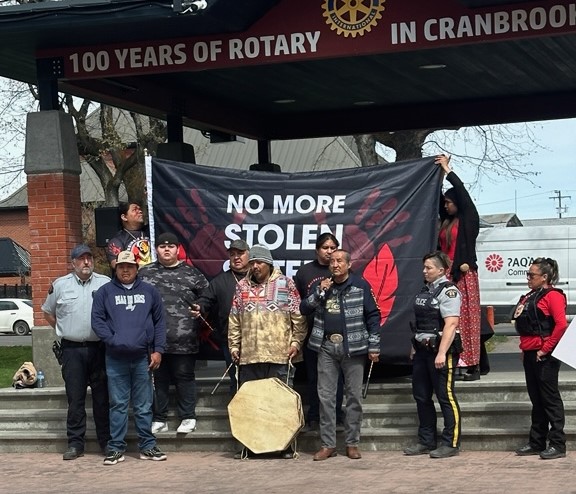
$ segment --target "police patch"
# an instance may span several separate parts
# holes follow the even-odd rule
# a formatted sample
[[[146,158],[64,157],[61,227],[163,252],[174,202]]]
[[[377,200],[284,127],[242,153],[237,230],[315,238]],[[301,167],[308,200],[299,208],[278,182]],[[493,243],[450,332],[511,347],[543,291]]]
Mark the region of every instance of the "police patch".
[[[450,288],[445,291],[445,295],[449,298],[456,298],[458,294],[458,292],[457,290],[453,288]]]

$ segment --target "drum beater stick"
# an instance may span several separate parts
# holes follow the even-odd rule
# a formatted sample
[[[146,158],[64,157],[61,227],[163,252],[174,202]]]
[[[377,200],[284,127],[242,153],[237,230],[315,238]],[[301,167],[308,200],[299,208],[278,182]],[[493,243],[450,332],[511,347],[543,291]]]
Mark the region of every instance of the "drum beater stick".
[[[226,369],[224,373],[218,382],[213,389],[211,393],[212,396],[216,391],[225,378],[231,368],[234,364],[234,362],[231,362],[227,369]]]
[[[365,399],[368,393],[369,384],[372,371],[374,362],[375,361],[371,361],[366,383],[362,394],[362,398]]]

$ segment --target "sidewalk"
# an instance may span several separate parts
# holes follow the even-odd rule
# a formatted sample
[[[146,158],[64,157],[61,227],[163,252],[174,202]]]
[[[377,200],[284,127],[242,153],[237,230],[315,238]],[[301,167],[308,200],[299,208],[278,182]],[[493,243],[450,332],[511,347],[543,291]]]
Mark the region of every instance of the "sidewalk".
[[[13,494],[80,492],[84,494],[102,494],[108,492],[133,492],[141,494],[167,492],[171,494],[201,493],[206,494],[294,494],[378,493],[443,493],[453,491],[458,494],[495,494],[505,492],[509,494],[543,491],[547,494],[575,493],[576,452],[568,452],[568,458],[544,461],[537,457],[518,457],[508,451],[462,451],[459,457],[432,460],[428,456],[406,457],[399,451],[387,452],[364,451],[362,460],[350,460],[342,455],[343,447],[339,443],[339,455],[323,462],[312,462],[312,453],[302,453],[298,460],[260,459],[234,460],[232,452],[168,453],[168,460],[164,462],[140,461],[135,451],[129,451],[124,462],[114,466],[103,466],[103,456],[91,454],[74,461],[63,461],[61,454],[40,453],[30,454],[8,453],[3,455],[0,473],[2,492]],[[516,337],[510,337],[490,354],[493,371],[478,382],[482,385],[501,380],[522,381],[524,377]],[[220,377],[222,362],[210,366],[204,373]],[[564,366],[559,379],[574,379],[573,369]]]
[[[171,453],[164,463],[138,460],[135,453],[129,453],[125,462],[112,466],[104,466],[101,456],[90,454],[74,461],[63,461],[60,454],[4,454],[2,460],[2,492],[14,494],[81,492],[85,494],[113,492],[155,493],[166,492],[173,494],[195,493],[236,494],[253,493],[280,494],[284,493],[321,494],[343,492],[366,493],[444,493],[448,491],[463,494],[472,494],[544,492],[550,494],[575,492],[576,453],[568,454],[567,458],[547,461],[536,457],[518,457],[510,452],[462,452],[459,457],[431,460],[428,456],[406,457],[399,452],[364,452],[362,460],[352,460],[340,455],[322,462],[313,462],[311,454],[303,454],[298,460],[234,460],[230,453]]]

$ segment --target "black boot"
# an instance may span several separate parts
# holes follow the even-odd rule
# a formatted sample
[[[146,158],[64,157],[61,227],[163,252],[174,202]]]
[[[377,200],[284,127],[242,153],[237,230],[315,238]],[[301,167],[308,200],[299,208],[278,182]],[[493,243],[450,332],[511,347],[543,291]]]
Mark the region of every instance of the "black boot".
[[[454,376],[455,381],[460,381],[464,380],[464,376],[463,369],[461,368],[457,368],[457,370]]]
[[[479,380],[480,378],[480,372],[479,367],[477,364],[476,366],[472,366],[468,368],[468,370],[464,375],[463,380],[466,381],[472,381]]]

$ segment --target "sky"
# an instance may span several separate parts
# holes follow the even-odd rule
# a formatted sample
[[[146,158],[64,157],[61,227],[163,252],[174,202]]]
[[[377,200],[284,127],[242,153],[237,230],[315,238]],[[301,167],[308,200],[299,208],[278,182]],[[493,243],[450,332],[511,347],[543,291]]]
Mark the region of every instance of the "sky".
[[[530,178],[533,183],[524,179],[514,179],[486,174],[476,177],[476,167],[457,156],[474,153],[480,154],[470,143],[465,144],[455,141],[451,164],[454,170],[466,185],[476,205],[480,215],[507,213],[515,213],[520,219],[551,218],[559,218],[559,206],[558,195],[562,196],[562,217],[576,217],[576,182],[574,168],[576,157],[576,119],[536,122],[529,125],[533,132],[536,146],[530,155],[519,160],[516,166],[539,174]],[[26,182],[24,175],[9,186],[6,185],[7,176],[0,174],[0,200],[5,198]]]
[[[562,217],[576,217],[576,174],[574,170],[576,162],[576,119],[536,122],[530,126],[534,128],[535,141],[538,146],[532,154],[519,162],[519,168],[527,163],[526,169],[539,174],[530,178],[535,184],[523,179],[514,179],[481,177],[479,183],[475,183],[474,171],[461,160],[454,158],[451,163],[454,170],[468,187],[470,193],[474,200],[480,215],[506,213],[515,213],[520,219],[551,218],[558,218],[558,190],[562,199]]]

